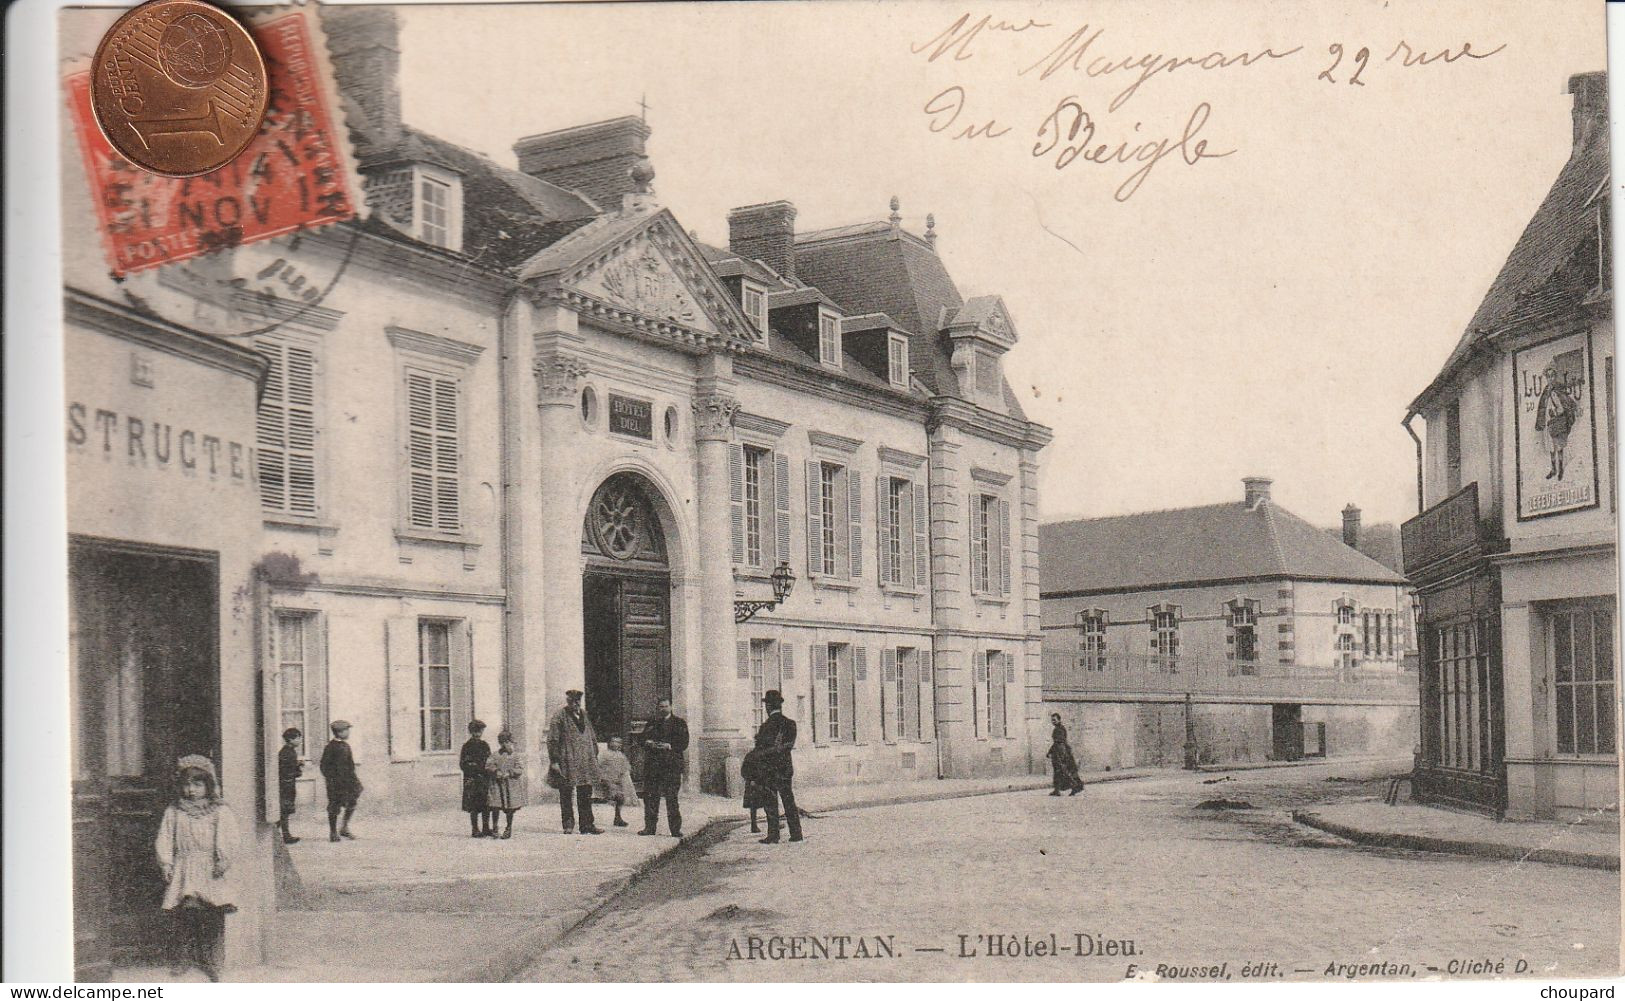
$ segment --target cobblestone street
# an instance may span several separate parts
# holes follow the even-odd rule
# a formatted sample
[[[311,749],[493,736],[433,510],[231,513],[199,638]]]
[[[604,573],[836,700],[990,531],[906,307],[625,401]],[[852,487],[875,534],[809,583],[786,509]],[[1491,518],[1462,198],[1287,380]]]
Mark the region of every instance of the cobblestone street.
[[[1434,978],[1465,962],[1474,976],[1517,975],[1550,979],[1609,974],[1617,968],[1619,875],[1615,872],[1360,847],[1292,824],[1289,808],[1380,796],[1381,780],[1357,765],[1239,771],[1228,777],[1184,773],[1090,786],[1075,799],[1025,792],[830,813],[807,821],[805,844],[760,845],[744,825],[688,845],[631,887],[615,904],[544,953],[522,980],[845,980],[878,981],[1102,980],[1182,972],[1185,979],[1321,979],[1376,965],[1362,975]],[[1028,955],[999,956],[994,938]]]

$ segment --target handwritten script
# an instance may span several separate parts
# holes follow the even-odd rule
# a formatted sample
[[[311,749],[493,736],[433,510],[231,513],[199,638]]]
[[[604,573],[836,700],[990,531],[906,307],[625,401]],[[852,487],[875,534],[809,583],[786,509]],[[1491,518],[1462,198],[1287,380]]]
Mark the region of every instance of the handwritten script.
[[[1481,48],[1470,41],[1426,46],[1404,39],[1377,40],[1378,46],[1337,40],[1324,44],[1266,45],[1181,53],[1119,51],[1103,26],[1087,23],[1074,28],[1029,18],[996,18],[963,13],[931,37],[910,44],[909,51],[927,62],[951,66],[975,59],[1002,60],[1016,78],[1034,87],[1052,79],[1082,83],[1105,79],[1113,89],[1099,106],[1076,94],[1037,96],[1038,110],[1001,118],[976,108],[966,84],[956,81],[938,90],[920,105],[928,131],[952,141],[997,142],[1015,136],[1031,138],[1030,156],[1062,172],[1078,161],[1099,166],[1134,165],[1113,191],[1114,200],[1124,203],[1140,191],[1156,166],[1167,159],[1190,168],[1237,153],[1236,147],[1216,148],[1202,134],[1216,113],[1211,100],[1196,100],[1182,122],[1172,127],[1151,127],[1123,110],[1146,88],[1177,74],[1256,71],[1272,66],[1303,67],[1294,77],[1312,86],[1366,87],[1369,73],[1416,71],[1490,59],[1508,46]]]

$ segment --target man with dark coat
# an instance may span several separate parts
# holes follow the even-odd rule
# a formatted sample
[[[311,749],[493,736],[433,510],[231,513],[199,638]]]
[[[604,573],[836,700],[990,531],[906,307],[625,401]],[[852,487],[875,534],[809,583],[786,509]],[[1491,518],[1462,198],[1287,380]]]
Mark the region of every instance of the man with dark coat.
[[[331,842],[338,842],[341,838],[354,840],[355,836],[348,828],[363,787],[358,777],[352,750],[347,740],[352,725],[347,720],[334,720],[330,727],[333,737],[325,747],[320,763],[320,769],[326,784]]]
[[[659,801],[665,798],[668,827],[671,836],[682,838],[682,820],[678,797],[689,739],[687,721],[674,715],[670,698],[661,698],[657,705],[658,718],[650,723],[640,737],[645,753],[643,768],[644,782],[643,795],[645,820],[641,835],[656,835]]]
[[[794,773],[792,751],[798,733],[795,722],[782,714],[783,696],[778,690],[768,690],[762,700],[769,714],[755,736],[756,778],[765,792],[764,806],[767,814],[768,834],[760,843],[772,844],[780,842],[779,804],[781,800],[790,832],[789,842],[803,841],[799,813],[792,787]]]
[[[569,689],[566,693],[567,703],[551,718],[547,732],[547,751],[550,768],[549,780],[558,790],[564,833],[574,833],[578,814],[581,834],[602,834],[602,830],[596,827],[592,811],[592,789],[598,778],[596,736],[582,706],[583,692]]]

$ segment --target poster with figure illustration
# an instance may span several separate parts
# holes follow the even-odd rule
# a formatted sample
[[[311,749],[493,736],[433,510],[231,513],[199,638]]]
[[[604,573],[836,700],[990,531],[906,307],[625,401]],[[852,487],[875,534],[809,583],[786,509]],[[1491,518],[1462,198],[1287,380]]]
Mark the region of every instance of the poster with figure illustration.
[[[1515,410],[1518,518],[1522,521],[1593,507],[1598,503],[1595,424],[1588,335],[1578,334],[1554,339],[1514,354]]]

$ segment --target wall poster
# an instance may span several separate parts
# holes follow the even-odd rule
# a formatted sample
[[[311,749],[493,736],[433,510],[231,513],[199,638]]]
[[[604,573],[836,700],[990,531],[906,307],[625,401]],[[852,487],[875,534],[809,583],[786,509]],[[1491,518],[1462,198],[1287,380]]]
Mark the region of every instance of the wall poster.
[[[1589,334],[1574,334],[1545,342],[1516,352],[1513,357],[1515,397],[1514,411],[1518,517],[1521,521],[1597,506],[1599,494]]]

